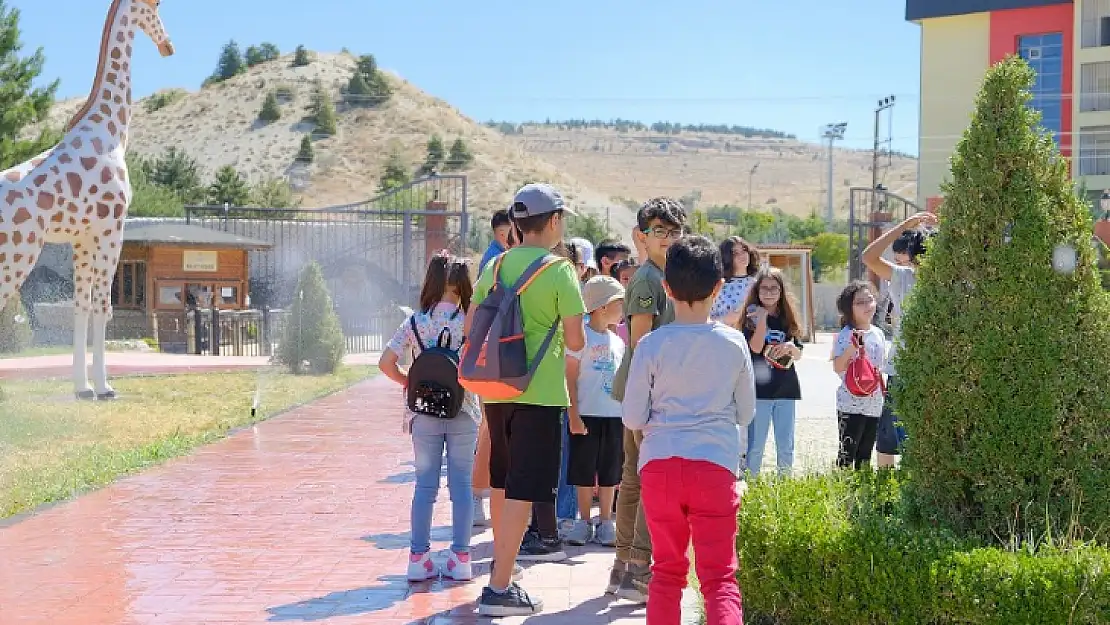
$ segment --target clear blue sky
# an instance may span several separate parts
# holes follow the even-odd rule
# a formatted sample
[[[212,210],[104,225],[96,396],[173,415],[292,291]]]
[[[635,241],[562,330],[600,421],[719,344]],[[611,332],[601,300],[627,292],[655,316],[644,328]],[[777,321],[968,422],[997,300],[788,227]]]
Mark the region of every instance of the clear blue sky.
[[[381,67],[394,71],[480,121],[491,119],[515,121],[574,118],[612,118],[737,124],[778,129],[815,141],[822,123],[848,121],[847,147],[871,146],[875,100],[884,95],[897,94],[893,132],[896,149],[916,154],[919,78],[919,27],[905,22],[903,0],[686,0],[682,2],[607,0],[547,2],[484,0],[474,2],[318,0],[163,0],[161,13],[178,53],[163,60],[145,37],[136,45],[135,80],[137,97],[175,85],[195,89],[213,71],[221,44],[233,38],[243,46],[270,40],[287,53],[300,43],[319,51],[349,50],[376,55]],[[95,66],[100,30],[110,0],[7,0],[22,12],[23,41],[29,50],[42,45],[47,56],[46,77],[61,77],[60,97],[87,95]]]

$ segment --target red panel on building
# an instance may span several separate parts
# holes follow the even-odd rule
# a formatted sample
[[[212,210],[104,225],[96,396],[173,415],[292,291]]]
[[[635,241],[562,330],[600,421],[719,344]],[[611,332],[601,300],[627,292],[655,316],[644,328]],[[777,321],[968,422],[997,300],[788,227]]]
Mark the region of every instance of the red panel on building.
[[[1074,21],[1074,5],[1070,3],[1038,7],[990,12],[989,60],[992,65],[1017,52],[1019,36],[1062,32],[1063,46],[1063,62],[1061,116],[1061,133],[1058,139],[1061,152],[1064,156],[1070,156],[1072,140],[1072,121]]]

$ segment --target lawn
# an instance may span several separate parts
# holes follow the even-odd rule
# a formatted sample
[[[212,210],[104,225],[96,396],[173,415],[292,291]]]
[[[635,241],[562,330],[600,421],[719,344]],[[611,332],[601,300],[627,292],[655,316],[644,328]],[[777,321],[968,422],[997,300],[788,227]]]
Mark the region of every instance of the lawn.
[[[116,378],[111,381],[122,399],[102,402],[79,402],[73,398],[70,380],[0,381],[0,520],[110,483],[119,477],[186,453],[198,446],[225,436],[229,430],[266,418],[294,406],[344,388],[375,373],[375,367],[348,366],[332,376],[296,376],[274,370]],[[254,418],[250,412],[256,396],[259,402]]]

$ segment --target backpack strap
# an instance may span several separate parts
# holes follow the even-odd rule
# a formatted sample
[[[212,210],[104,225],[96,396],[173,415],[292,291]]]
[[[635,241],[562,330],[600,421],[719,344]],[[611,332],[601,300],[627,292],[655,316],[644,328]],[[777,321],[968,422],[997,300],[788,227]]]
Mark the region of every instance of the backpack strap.
[[[562,257],[551,254],[546,254],[529,265],[517,280],[512,286],[512,290],[518,295],[522,294],[525,289],[541,274],[549,268],[562,261],[567,260]]]
[[[413,335],[420,349],[422,353],[426,348],[423,342],[420,337],[417,326],[414,314],[409,317],[410,326],[412,330]]]
[[[498,255],[494,260],[493,277],[493,286],[495,287],[499,286],[503,288],[508,288],[508,285],[503,280],[501,270],[502,263],[507,253],[507,251]]]

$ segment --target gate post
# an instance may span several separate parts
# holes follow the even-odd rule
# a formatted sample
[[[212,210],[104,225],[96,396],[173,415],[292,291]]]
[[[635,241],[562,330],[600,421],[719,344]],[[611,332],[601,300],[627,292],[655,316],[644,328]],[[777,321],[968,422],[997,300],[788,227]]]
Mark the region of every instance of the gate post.
[[[425,211],[442,213],[425,215],[425,265],[429,262],[434,254],[440,250],[448,247],[447,226],[447,219],[445,214],[447,203],[440,200],[432,200],[427,203]]]
[[[410,301],[411,289],[411,258],[412,236],[412,216],[410,211],[406,210],[403,213],[402,237],[401,282],[403,291],[406,302]]]

